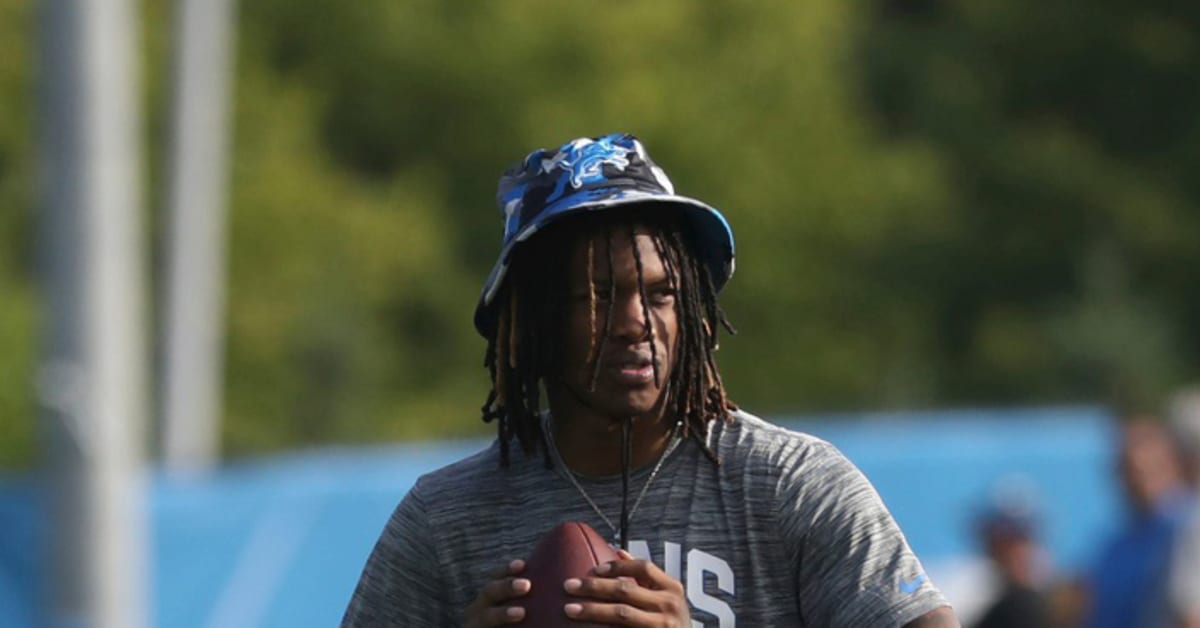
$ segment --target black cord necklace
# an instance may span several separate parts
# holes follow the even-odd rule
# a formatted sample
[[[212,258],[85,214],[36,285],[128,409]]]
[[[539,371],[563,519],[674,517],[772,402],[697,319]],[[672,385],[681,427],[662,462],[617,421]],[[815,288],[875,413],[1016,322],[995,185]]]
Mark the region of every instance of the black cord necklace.
[[[629,524],[628,498],[629,492],[629,476],[632,453],[632,417],[628,417],[623,421],[622,428],[622,504],[620,520],[619,542],[622,550],[628,551],[628,542],[629,536],[628,532]]]

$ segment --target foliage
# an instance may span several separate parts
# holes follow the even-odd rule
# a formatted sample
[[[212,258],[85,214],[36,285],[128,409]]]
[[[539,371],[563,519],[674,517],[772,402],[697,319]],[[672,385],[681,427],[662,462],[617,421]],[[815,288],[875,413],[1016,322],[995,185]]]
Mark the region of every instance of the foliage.
[[[0,157],[0,465],[28,464],[33,458],[33,391],[37,310],[34,288],[34,251],[32,246],[33,214],[31,206],[34,167],[32,155],[32,37],[29,26],[34,14],[28,2],[0,0]]]
[[[865,85],[888,137],[929,142],[947,167],[945,183],[956,218],[939,240],[906,242],[905,247],[932,247],[940,260],[954,260],[936,273],[905,273],[917,285],[936,281],[940,295],[931,316],[946,333],[933,352],[944,357],[947,397],[955,400],[1098,398],[1144,408],[1182,378],[1195,377],[1200,336],[1193,322],[1200,313],[1200,248],[1195,245],[1200,194],[1194,175],[1200,126],[1193,113],[1200,102],[1200,88],[1195,81],[1200,11],[1194,6],[1157,2],[1135,4],[1066,2],[1048,6],[998,2],[920,1],[885,2],[864,40]],[[889,265],[909,257],[904,249],[880,252]]]

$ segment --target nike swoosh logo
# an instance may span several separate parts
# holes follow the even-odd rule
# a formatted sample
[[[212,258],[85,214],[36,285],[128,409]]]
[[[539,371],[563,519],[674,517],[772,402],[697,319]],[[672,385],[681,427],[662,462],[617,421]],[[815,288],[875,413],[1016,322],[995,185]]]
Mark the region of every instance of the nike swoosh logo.
[[[927,578],[926,573],[922,573],[911,580],[907,580],[901,579],[899,586],[900,591],[905,594],[910,594],[916,591]]]

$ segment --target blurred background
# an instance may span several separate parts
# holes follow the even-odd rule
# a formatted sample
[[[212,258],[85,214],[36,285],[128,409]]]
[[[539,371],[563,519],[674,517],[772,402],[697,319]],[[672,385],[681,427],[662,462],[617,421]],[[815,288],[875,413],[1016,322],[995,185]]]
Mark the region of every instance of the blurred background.
[[[1115,464],[1121,416],[1156,413],[1170,393],[1200,378],[1200,178],[1200,4],[901,0],[746,3],[618,3],[253,0],[231,7],[228,40],[199,41],[199,55],[227,53],[227,121],[213,128],[228,144],[210,213],[219,212],[216,311],[176,333],[216,333],[215,446],[179,473],[169,459],[165,424],[171,298],[188,307],[188,288],[170,280],[180,131],[182,1],[146,0],[130,4],[139,198],[134,256],[141,266],[145,417],[132,438],[145,463],[146,624],[168,626],[328,625],[336,622],[387,514],[418,475],[481,445],[494,429],[479,420],[488,382],[470,315],[497,251],[502,222],[493,200],[498,174],[530,150],[615,131],[637,134],[683,194],[707,200],[727,214],[738,238],[737,272],[722,301],[739,334],[723,343],[719,364],[733,399],[752,412],[830,438],[871,476],[961,615],[980,614],[991,594],[976,519],[1015,492],[1036,515],[1046,554],[1043,582],[1075,581],[1126,517]],[[46,3],[0,0],[0,625],[53,624],[54,581],[39,552],[57,543],[40,471],[52,463],[36,385],[52,316],[39,250],[46,154]]]

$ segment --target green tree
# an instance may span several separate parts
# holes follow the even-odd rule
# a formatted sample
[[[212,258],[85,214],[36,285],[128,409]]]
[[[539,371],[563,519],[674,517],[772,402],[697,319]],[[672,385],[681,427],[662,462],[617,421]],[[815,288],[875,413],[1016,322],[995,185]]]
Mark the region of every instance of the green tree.
[[[1172,3],[1055,3],[928,1],[882,1],[862,45],[865,83],[881,130],[896,141],[928,143],[946,165],[946,191],[956,219],[939,239],[907,238],[880,254],[880,269],[901,269],[894,279],[910,289],[931,291],[932,319],[944,333],[931,352],[943,357],[944,399],[996,401],[1021,400],[1110,399],[1145,404],[1197,370],[1200,338],[1193,323],[1200,311],[1200,247],[1196,247],[1198,186],[1192,173],[1198,165],[1196,107],[1199,101],[1197,41],[1200,10]],[[955,261],[934,272],[910,272],[908,249],[935,249],[937,259]]]
[[[0,466],[28,464],[32,458],[34,437],[32,428],[35,350],[38,311],[34,285],[33,213],[31,207],[35,169],[32,158],[33,127],[32,104],[32,8],[29,3],[11,0],[0,0]]]

